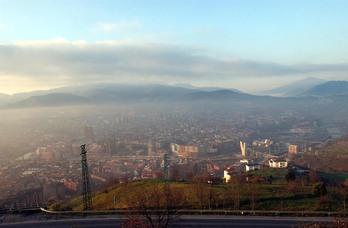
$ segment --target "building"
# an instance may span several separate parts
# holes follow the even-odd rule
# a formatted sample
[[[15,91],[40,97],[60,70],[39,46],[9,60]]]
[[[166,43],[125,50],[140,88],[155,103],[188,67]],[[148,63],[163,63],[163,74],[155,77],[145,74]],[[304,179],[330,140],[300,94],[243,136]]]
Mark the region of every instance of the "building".
[[[292,145],[289,145],[288,149],[288,153],[292,154],[296,154],[300,151],[298,151],[298,146],[294,144],[290,144]]]
[[[162,143],[154,140],[152,139],[147,142],[147,147],[148,155],[151,156],[159,156],[163,155],[164,152],[163,149]]]
[[[197,146],[190,145],[186,146],[177,144],[172,143],[174,144],[171,144],[171,148],[173,153],[180,157],[198,157],[199,149],[199,147]]]
[[[107,140],[106,139],[105,145],[105,149],[107,154],[113,155],[117,154],[117,143],[115,135],[111,134]]]
[[[245,164],[245,171],[248,171],[246,172],[253,170],[259,170],[261,168],[260,164]]]
[[[243,159],[241,160],[240,161],[240,169],[241,171],[245,171],[247,172],[253,170],[257,170],[261,169],[261,168],[260,164],[257,164],[253,162],[255,161],[248,159]]]
[[[269,166],[272,168],[286,168],[288,166],[288,162],[286,160],[282,160],[270,159],[269,162]]]
[[[225,182],[226,183],[230,183],[232,179],[232,170],[228,169],[223,171],[225,172],[224,173],[223,178]]]

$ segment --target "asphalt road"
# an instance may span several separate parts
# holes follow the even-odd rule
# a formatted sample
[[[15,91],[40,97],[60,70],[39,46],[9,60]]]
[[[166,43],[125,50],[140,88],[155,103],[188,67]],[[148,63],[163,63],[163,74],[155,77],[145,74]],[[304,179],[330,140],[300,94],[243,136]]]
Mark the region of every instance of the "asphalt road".
[[[296,217],[274,217],[242,216],[218,216],[210,215],[206,216],[194,215],[192,216],[182,216],[175,221],[174,227],[249,227],[253,228],[258,227],[295,227],[305,222],[319,222],[323,223],[331,220],[330,218]],[[15,223],[4,223],[0,224],[0,227],[4,227],[13,228],[17,227],[49,228],[85,228],[96,227],[100,228],[121,227],[124,221],[123,217],[115,217],[99,218],[59,219],[60,220],[33,221],[27,221]]]

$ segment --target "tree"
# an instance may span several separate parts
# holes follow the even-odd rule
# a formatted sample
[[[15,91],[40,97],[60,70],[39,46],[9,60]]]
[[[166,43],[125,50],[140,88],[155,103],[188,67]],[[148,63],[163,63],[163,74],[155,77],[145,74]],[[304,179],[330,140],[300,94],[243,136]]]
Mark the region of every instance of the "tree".
[[[346,209],[346,204],[347,192],[345,188],[344,187],[343,185],[338,191],[341,195],[342,197],[343,210],[345,213]]]
[[[321,197],[325,195],[327,192],[326,186],[325,183],[321,182],[318,182],[314,184],[312,188],[312,193],[315,195],[320,195]]]
[[[297,180],[296,179],[295,171],[292,169],[288,169],[288,173],[286,174],[285,178],[287,181],[288,182],[293,181]]]
[[[241,198],[242,192],[242,186],[241,186],[242,184],[238,182],[234,182],[232,185],[231,191],[231,195],[233,203],[233,208],[234,210],[238,210],[240,207]]]
[[[204,209],[205,203],[209,197],[209,193],[207,191],[206,185],[207,181],[207,177],[205,176],[196,176],[193,181],[194,185],[192,189],[193,192],[195,197],[196,207],[198,209]]]
[[[256,204],[260,197],[260,184],[258,183],[249,183],[247,189],[246,188],[248,196],[250,202],[251,210],[255,211]]]
[[[308,175],[309,178],[312,183],[315,183],[319,181],[320,179],[318,175],[315,171],[311,170],[310,171]]]
[[[299,191],[299,187],[297,182],[295,181],[289,181],[288,184],[287,190],[288,192],[293,194],[296,195]]]
[[[165,187],[162,185],[155,185],[139,188],[132,193],[128,195],[127,201],[128,207],[127,221],[124,225],[127,227],[153,227],[151,228],[167,227],[178,217],[177,212],[180,207],[182,203],[185,203],[183,199],[183,193],[181,189],[177,188],[171,188],[169,184]]]

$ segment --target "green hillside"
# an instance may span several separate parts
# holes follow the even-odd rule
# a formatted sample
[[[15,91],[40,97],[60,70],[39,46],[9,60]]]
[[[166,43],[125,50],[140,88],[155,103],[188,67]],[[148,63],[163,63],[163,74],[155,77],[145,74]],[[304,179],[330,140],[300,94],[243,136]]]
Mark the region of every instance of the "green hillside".
[[[173,202],[172,207],[179,209],[196,209],[200,210],[207,209],[253,210],[257,210],[318,211],[344,211],[343,198],[340,192],[340,187],[326,185],[327,194],[323,195],[313,194],[313,186],[320,180],[311,181],[311,178],[306,175],[295,174],[295,179],[288,181],[286,178],[289,171],[286,169],[277,169],[269,168],[261,170],[235,177],[235,182],[226,184],[222,183],[209,184],[204,177],[198,177],[194,182],[180,182],[172,181],[168,182],[166,191],[164,185],[164,180],[154,180],[132,181],[124,183],[119,183],[113,186],[92,194],[93,210],[108,210],[134,208],[142,204],[146,205],[149,208],[153,208],[161,204],[165,195],[165,191],[169,192],[167,200]],[[54,204],[50,209],[57,210],[68,210],[81,211],[83,207],[82,204],[82,197],[77,197],[67,201]],[[260,181],[266,178],[272,177],[266,181]],[[247,176],[249,181],[245,180]]]

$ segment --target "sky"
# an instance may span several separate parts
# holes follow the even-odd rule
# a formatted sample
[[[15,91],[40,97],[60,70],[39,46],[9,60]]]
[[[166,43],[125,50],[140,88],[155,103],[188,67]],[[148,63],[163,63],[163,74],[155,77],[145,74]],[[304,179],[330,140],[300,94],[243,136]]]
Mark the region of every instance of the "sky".
[[[11,94],[36,90],[43,90],[65,86],[89,83],[159,83],[164,84],[187,83],[196,86],[215,86],[238,89],[247,92],[266,90],[309,77],[314,77],[327,80],[348,80],[348,0],[93,0],[0,0],[0,93]]]

